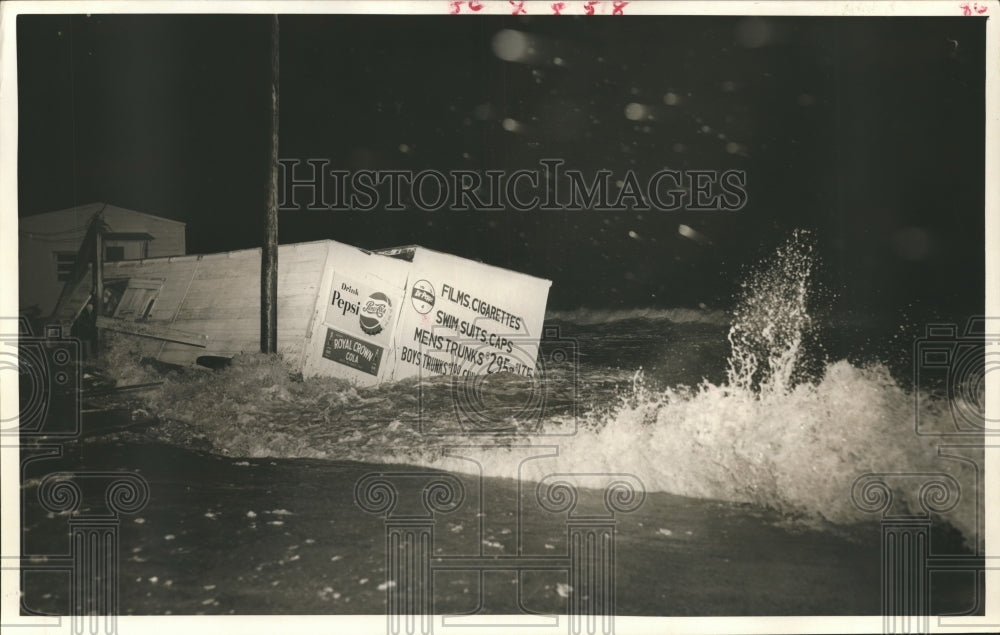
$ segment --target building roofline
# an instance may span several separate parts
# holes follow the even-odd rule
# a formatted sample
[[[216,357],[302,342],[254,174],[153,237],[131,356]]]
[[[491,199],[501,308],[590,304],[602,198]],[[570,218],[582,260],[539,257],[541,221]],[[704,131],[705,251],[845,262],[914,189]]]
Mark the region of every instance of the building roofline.
[[[42,217],[51,214],[62,213],[72,211],[85,211],[89,209],[96,212],[103,208],[111,208],[146,217],[183,226],[187,226],[185,222],[136,210],[98,201],[91,203],[37,213],[19,217],[19,222],[24,220]]]

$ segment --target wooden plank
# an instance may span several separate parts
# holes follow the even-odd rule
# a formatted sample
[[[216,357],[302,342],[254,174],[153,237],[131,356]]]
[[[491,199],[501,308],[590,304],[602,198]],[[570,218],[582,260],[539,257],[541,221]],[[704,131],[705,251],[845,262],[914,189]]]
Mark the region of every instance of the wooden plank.
[[[189,332],[149,323],[144,323],[114,319],[98,316],[96,321],[98,328],[104,328],[134,335],[175,342],[202,347],[206,347],[207,337],[203,334]]]
[[[61,324],[65,326],[72,325],[91,299],[92,291],[92,279],[89,271],[77,284],[62,307],[59,307],[58,313],[53,315],[50,319],[54,322]]]

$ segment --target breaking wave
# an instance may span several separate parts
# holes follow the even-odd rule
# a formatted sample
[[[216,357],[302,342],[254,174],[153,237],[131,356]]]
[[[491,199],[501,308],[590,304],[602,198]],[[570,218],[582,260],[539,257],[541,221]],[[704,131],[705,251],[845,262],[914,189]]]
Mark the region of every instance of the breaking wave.
[[[811,525],[846,524],[876,520],[852,500],[852,485],[864,473],[948,473],[962,488],[958,506],[942,516],[974,545],[983,541],[975,466],[970,462],[939,457],[935,438],[914,434],[915,414],[939,431],[952,425],[950,402],[943,396],[916,394],[897,383],[883,364],[855,365],[845,361],[823,362],[818,371],[804,372],[804,337],[814,325],[808,311],[813,256],[808,235],[798,232],[770,258],[750,271],[738,297],[728,335],[730,349],[726,378],[715,383],[695,377],[691,385],[658,385],[639,368],[608,368],[582,359],[578,367],[550,367],[540,400],[537,382],[504,374],[476,378],[472,399],[447,378],[421,383],[410,381],[362,390],[338,379],[297,379],[281,361],[257,355],[241,355],[228,370],[170,376],[159,390],[149,395],[146,406],[164,422],[147,432],[162,440],[204,447],[232,456],[304,457],[416,465],[502,477],[539,479],[553,472],[627,472],[639,477],[647,490],[764,506]],[[607,324],[626,319],[643,320],[645,326],[630,323],[630,333],[654,343],[660,334],[653,321],[693,319],[717,313],[642,310],[609,312],[581,309],[549,314],[550,319]],[[921,513],[919,492],[904,478],[894,480],[895,512]],[[551,457],[523,462],[525,446],[558,446]],[[449,455],[461,446],[478,446],[475,463]]]
[[[581,325],[607,325],[630,320],[653,321],[668,321],[676,324],[695,323],[703,323],[720,325],[729,324],[730,316],[724,311],[716,309],[672,308],[631,308],[625,309],[578,308],[569,310],[550,310],[546,312],[546,320]]]

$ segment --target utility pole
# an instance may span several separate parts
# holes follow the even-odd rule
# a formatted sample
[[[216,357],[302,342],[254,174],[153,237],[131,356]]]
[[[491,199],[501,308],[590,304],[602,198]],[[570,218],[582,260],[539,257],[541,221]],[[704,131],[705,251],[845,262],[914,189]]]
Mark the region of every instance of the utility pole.
[[[261,275],[261,318],[260,341],[262,353],[277,353],[277,309],[278,251],[278,219],[277,214],[279,131],[279,24],[277,15],[272,15],[271,22],[270,55],[271,129],[269,155],[269,174],[266,199],[265,240],[262,252]]]
[[[94,338],[93,346],[95,355],[99,353],[102,344],[101,329],[96,326],[97,318],[104,315],[104,294],[103,275],[104,253],[104,236],[103,217],[96,221],[98,225],[94,236],[95,246],[93,265],[93,302]]]

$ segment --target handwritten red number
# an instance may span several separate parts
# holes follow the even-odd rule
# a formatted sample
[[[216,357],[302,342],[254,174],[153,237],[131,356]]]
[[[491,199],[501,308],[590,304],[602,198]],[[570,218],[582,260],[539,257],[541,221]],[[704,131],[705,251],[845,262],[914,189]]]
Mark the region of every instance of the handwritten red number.
[[[589,0],[584,4],[584,8],[586,15],[594,15],[595,11],[595,6],[600,3],[596,0]]]
[[[524,7],[524,1],[515,2],[514,0],[507,0],[514,9],[511,15],[518,15],[527,13]]]
[[[615,1],[613,8],[612,15],[624,15],[624,8],[630,3],[627,1]]]
[[[458,14],[461,10],[461,1],[452,1],[450,3],[451,9],[448,13],[453,15]]]
[[[468,1],[468,6],[472,11],[477,12],[481,10],[483,6],[480,2],[473,0]]]
[[[975,9],[978,14],[982,14],[987,12],[988,8],[987,6],[981,6],[981,7],[977,4],[976,3],[975,8]]]
[[[561,15],[561,11],[565,8],[565,2],[557,2],[550,5],[555,15]]]

